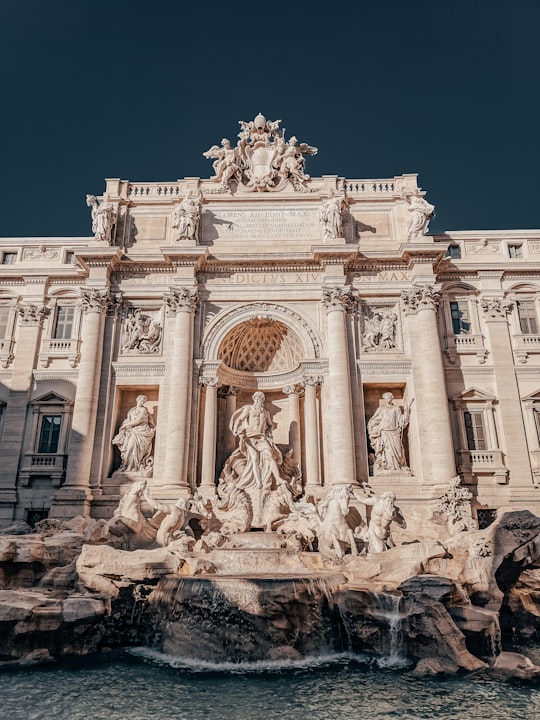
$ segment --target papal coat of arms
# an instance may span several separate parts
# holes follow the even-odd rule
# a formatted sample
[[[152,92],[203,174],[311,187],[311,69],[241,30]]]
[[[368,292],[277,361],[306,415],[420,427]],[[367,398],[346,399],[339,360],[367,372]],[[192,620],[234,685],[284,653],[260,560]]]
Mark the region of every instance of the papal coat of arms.
[[[240,121],[241,129],[236,146],[232,147],[229,139],[223,139],[220,146],[215,145],[203,154],[205,158],[214,159],[213,165],[215,174],[212,180],[218,183],[220,191],[231,192],[231,187],[251,191],[277,191],[282,189],[290,182],[295,190],[307,192],[307,183],[310,176],[305,173],[305,155],[316,155],[317,148],[298,142],[294,135],[286,142],[283,130],[279,127],[281,120],[269,121],[259,113],[252,122]]]

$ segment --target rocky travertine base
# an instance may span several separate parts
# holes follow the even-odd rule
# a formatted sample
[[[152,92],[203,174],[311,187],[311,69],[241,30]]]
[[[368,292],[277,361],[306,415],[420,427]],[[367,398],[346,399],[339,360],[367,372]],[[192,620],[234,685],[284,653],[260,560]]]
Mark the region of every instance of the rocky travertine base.
[[[501,651],[514,648],[511,641],[537,641],[540,628],[540,518],[525,511],[505,514],[487,530],[460,533],[442,541],[415,542],[369,556],[346,555],[340,563],[312,552],[292,553],[269,534],[260,535],[251,551],[244,536],[232,547],[195,554],[190,545],[178,540],[165,548],[127,551],[112,547],[101,523],[80,518],[68,524],[46,527],[39,532],[17,535],[0,535],[0,661],[5,662],[37,661],[125,646],[148,645],[160,651],[178,656],[220,661],[297,658],[308,655],[347,650],[413,662],[415,675],[463,672],[490,672],[503,679],[538,681],[538,669],[522,656]]]

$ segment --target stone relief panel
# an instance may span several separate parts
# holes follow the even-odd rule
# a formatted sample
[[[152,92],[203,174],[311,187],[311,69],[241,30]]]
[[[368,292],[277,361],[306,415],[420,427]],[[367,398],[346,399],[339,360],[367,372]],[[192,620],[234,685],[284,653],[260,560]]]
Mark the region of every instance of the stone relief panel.
[[[164,322],[164,312],[163,308],[153,311],[141,308],[130,308],[124,315],[121,338],[121,355],[161,354]]]
[[[399,323],[399,304],[391,305],[364,305],[361,310],[362,352],[374,352],[402,351],[401,329]]]

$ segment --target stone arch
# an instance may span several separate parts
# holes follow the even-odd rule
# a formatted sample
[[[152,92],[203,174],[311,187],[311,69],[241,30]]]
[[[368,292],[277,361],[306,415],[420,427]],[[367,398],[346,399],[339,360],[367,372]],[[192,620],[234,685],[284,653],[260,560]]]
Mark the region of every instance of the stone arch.
[[[269,363],[278,356],[273,370],[277,371],[280,364],[284,370],[288,357],[289,369],[292,369],[291,363],[295,360],[295,366],[303,359],[319,359],[321,351],[321,341],[313,327],[298,313],[283,305],[264,303],[252,303],[247,305],[238,305],[219,314],[210,324],[205,333],[202,345],[202,356],[206,362],[224,361],[223,353],[227,352],[238,361],[242,357],[247,360],[249,349],[239,336],[242,330],[250,332],[253,337],[265,330],[273,339],[272,341],[276,351],[272,359],[268,356],[272,353],[265,354]],[[260,362],[264,364],[264,356]]]

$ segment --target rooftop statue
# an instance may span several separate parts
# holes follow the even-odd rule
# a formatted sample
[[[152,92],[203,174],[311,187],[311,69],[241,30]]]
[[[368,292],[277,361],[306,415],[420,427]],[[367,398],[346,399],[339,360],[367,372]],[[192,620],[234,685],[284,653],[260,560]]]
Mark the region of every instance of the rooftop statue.
[[[408,228],[408,234],[409,238],[416,237],[422,237],[428,233],[428,227],[430,219],[434,217],[435,211],[435,206],[429,203],[417,192],[414,194],[408,194],[405,198],[408,204],[408,210],[410,213]]]
[[[105,242],[111,245],[113,227],[116,221],[116,212],[114,206],[105,199],[98,204],[97,198],[93,195],[86,195],[86,202],[89,208],[91,206],[92,230],[97,241]]]
[[[268,121],[261,113],[252,122],[240,121],[241,128],[236,147],[232,147],[230,141],[224,137],[219,147],[215,145],[202,154],[205,158],[214,159],[213,164],[215,175],[212,180],[219,184],[218,192],[231,192],[231,186],[250,191],[275,191],[283,189],[289,181],[296,191],[307,191],[307,183],[310,178],[305,172],[305,155],[316,155],[317,148],[299,142],[294,135],[286,142],[283,131],[279,126],[282,120]]]

